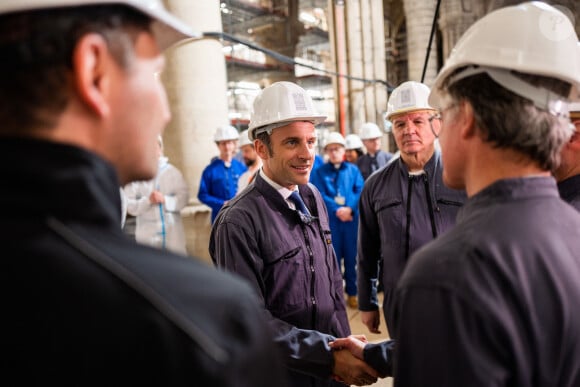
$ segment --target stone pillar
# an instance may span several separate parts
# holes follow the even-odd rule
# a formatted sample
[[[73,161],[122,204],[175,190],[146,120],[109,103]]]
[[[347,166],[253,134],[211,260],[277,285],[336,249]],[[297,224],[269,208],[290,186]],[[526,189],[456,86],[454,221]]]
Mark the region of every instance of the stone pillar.
[[[404,8],[406,20],[407,34],[408,58],[408,80],[421,81],[427,49],[429,41],[436,5],[436,0],[404,0]],[[437,74],[437,47],[436,40],[434,37],[431,47],[428,64],[425,75],[424,83],[430,86]]]
[[[202,39],[170,49],[166,54],[167,64],[162,78],[165,83],[173,117],[164,134],[165,149],[168,157],[182,172],[190,187],[191,205],[182,212],[187,238],[188,253],[209,260],[208,247],[210,224],[210,209],[196,200],[202,171],[209,163],[212,157],[219,153],[213,139],[214,130],[220,125],[228,123],[228,112],[226,92],[226,67],[221,43],[213,39]],[[218,32],[222,30],[219,0],[192,1],[188,0],[165,0],[167,8],[198,31]]]
[[[459,39],[468,28],[477,20],[485,14],[484,4],[480,1],[466,0],[448,0],[441,3],[440,15],[438,23],[442,36],[442,53],[444,61],[447,59],[451,51]]]
[[[331,39],[332,52],[337,72],[365,80],[386,80],[385,42],[384,33],[383,6],[382,0],[355,0],[343,1],[335,0],[329,2],[330,15],[329,32]],[[382,113],[386,109],[387,93],[386,86],[381,83],[364,82],[360,79],[336,80],[337,112],[345,111],[340,115],[339,120],[344,120],[345,134],[356,133],[363,122],[374,122],[381,126],[383,122]],[[388,149],[388,138],[385,138],[384,147]]]

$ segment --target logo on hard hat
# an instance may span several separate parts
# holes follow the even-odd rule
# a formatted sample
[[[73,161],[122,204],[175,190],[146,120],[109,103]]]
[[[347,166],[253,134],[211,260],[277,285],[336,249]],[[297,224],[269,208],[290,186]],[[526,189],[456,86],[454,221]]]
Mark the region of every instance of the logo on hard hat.
[[[553,12],[542,12],[539,19],[539,28],[543,35],[548,39],[554,41],[560,41],[566,39],[576,32],[573,27],[575,21],[573,13],[566,7],[558,5],[554,5],[552,6],[563,14],[557,14]],[[572,23],[568,23],[569,20]]]
[[[292,93],[292,95],[296,111],[306,111],[307,109],[306,102],[303,94],[297,93]]]

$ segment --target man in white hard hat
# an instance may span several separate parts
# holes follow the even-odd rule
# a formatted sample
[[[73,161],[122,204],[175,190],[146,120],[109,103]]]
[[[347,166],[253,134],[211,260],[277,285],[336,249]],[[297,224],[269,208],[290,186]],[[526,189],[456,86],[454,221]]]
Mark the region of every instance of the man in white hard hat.
[[[236,195],[238,188],[238,182],[241,175],[248,170],[246,166],[236,159],[234,157],[237,151],[239,135],[237,129],[230,125],[224,125],[217,128],[214,137],[214,141],[219,151],[219,156],[213,159],[207,167],[203,170],[198,192],[198,199],[212,209],[211,218],[212,224],[224,203]]]
[[[395,337],[393,325],[396,285],[411,254],[454,225],[457,213],[465,199],[465,192],[447,188],[443,185],[441,154],[434,144],[436,134],[431,129],[432,125],[438,132],[440,123],[437,117],[437,112],[427,101],[430,91],[425,84],[409,81],[401,84],[393,91],[388,101],[387,119],[391,121],[393,135],[401,155],[381,170],[372,175],[365,183],[359,206],[360,220],[358,258],[359,307],[362,321],[372,333],[380,333],[380,310],[377,295],[377,281],[383,286],[383,313],[390,336]]]
[[[249,135],[263,164],[252,185],[225,205],[215,221],[211,231],[209,251],[213,261],[218,267],[235,273],[246,279],[261,298],[275,335],[275,339],[285,356],[289,386],[296,387],[344,386],[333,379],[333,376],[349,384],[373,384],[377,374],[363,362],[355,358],[347,351],[334,351],[328,346],[331,340],[351,334],[343,298],[342,276],[334,252],[326,207],[318,190],[308,182],[314,159],[316,140],[315,126],[326,118],[315,111],[310,97],[304,89],[292,82],[277,82],[262,90],[255,100],[249,128]]]
[[[570,139],[565,145],[562,150],[561,157],[561,162],[554,172],[554,175],[558,182],[558,189],[561,197],[573,206],[580,212],[580,102],[574,102],[569,105],[570,122],[574,127],[574,131]]]
[[[386,152],[381,149],[382,132],[376,124],[371,122],[366,122],[361,127],[359,131],[359,135],[366,149],[366,153],[358,159],[357,164],[365,180],[373,173],[387,164],[393,155],[389,152]]]
[[[429,101],[443,113],[440,140],[444,165],[444,181],[448,186],[466,189],[468,199],[460,212],[455,226],[412,256],[399,283],[395,327],[397,334],[394,377],[398,386],[444,385],[449,386],[580,386],[580,311],[580,214],[559,197],[555,179],[550,176],[550,169],[557,166],[561,149],[571,136],[567,107],[571,89],[580,87],[580,55],[576,54],[577,37],[572,24],[564,14],[545,3],[531,2],[494,11],[472,25],[458,42],[436,80]],[[367,357],[370,353],[365,349],[361,356]]]
[[[168,102],[158,76],[164,65],[163,50],[183,38],[196,36],[189,27],[168,13],[158,0],[1,0],[0,5],[0,144],[1,172],[5,179],[19,183],[4,187],[0,195],[3,208],[0,224],[3,256],[2,283],[4,288],[2,346],[9,356],[4,360],[3,377],[18,385],[106,386],[113,385],[269,386],[283,374],[282,364],[252,291],[243,282],[196,261],[130,241],[121,230],[121,201],[118,188],[131,181],[153,179],[158,165],[157,140],[170,116]]]
[[[346,140],[339,132],[331,132],[326,139],[324,148],[328,161],[320,167],[313,171],[310,181],[316,186],[322,195],[328,211],[332,236],[332,241],[339,267],[344,267],[345,291],[347,295],[347,305],[352,308],[357,309],[357,282],[356,267],[358,220],[358,204],[364,181],[358,167],[350,163],[344,161]]]
[[[252,182],[256,174],[261,167],[262,163],[261,159],[255,151],[254,142],[249,139],[248,134],[248,130],[245,130],[239,134],[239,143],[240,151],[245,164],[248,170],[241,175],[238,181],[238,193],[242,192],[245,188],[248,185]]]

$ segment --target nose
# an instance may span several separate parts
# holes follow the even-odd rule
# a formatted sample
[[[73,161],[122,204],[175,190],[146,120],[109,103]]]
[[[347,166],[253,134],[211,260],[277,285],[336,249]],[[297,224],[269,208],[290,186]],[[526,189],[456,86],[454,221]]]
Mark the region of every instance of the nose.
[[[403,133],[406,135],[412,134],[416,132],[417,128],[415,124],[410,120],[407,120],[407,123],[404,128]]]
[[[307,142],[302,142],[298,148],[297,153],[298,151],[298,157],[301,159],[306,160],[310,160],[313,158],[314,152],[314,148]]]

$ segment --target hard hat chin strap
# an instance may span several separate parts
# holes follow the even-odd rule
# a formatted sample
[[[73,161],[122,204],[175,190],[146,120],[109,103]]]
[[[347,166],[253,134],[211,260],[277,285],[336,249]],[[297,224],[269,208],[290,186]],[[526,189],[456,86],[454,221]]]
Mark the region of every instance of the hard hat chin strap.
[[[465,78],[479,74],[485,73],[497,83],[516,94],[533,102],[537,108],[547,111],[554,116],[567,118],[569,117],[568,106],[568,100],[557,94],[543,87],[534,86],[518,77],[509,70],[505,69],[482,66],[471,66],[458,73],[448,79],[447,88],[458,81]]]

